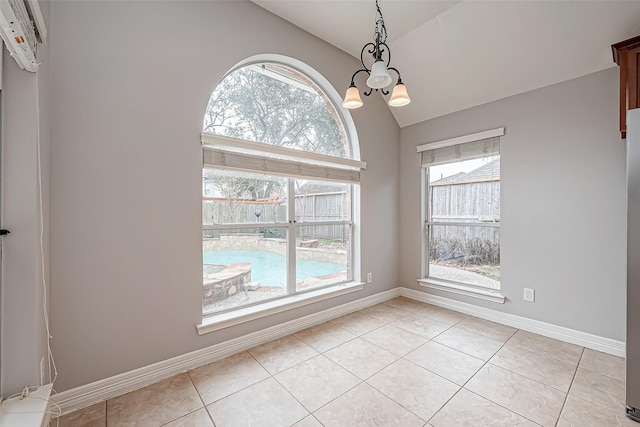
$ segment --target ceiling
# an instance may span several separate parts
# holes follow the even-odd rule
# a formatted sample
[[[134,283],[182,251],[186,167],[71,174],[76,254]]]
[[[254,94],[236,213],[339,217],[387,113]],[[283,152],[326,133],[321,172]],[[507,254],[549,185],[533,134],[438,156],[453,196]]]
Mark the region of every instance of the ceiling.
[[[382,0],[380,4],[388,33],[388,44],[393,55],[391,65],[399,69],[412,99],[408,106],[390,109],[401,127],[471,107],[567,80],[615,66],[612,58],[610,44],[640,35],[640,1],[530,0],[495,1],[473,0],[451,1],[411,0]],[[375,0],[251,0],[255,3],[359,59],[363,44],[372,41],[375,19]],[[355,82],[361,89],[366,85],[361,75]]]

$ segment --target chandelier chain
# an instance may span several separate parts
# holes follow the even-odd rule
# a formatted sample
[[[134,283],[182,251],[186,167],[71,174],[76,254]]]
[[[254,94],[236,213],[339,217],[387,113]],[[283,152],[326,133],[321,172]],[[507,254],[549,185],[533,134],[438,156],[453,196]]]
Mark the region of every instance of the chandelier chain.
[[[373,37],[377,42],[378,38],[381,43],[386,43],[387,36],[387,32],[382,13],[379,3],[379,0],[376,0],[376,6],[377,10],[376,13],[376,17],[375,28]]]

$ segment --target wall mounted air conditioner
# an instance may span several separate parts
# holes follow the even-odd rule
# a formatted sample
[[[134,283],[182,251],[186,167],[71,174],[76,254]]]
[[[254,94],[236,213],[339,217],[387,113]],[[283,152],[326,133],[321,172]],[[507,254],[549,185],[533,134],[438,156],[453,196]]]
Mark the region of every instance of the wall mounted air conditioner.
[[[0,36],[9,50],[10,54],[16,61],[21,68],[31,72],[36,72],[39,64],[36,60],[37,43],[46,43],[46,29],[41,11],[36,0],[0,0]]]

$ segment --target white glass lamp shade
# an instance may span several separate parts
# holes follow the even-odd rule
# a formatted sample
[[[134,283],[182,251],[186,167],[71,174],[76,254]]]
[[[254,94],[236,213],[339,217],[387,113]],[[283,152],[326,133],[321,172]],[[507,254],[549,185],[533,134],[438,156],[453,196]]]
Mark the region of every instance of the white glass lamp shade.
[[[410,103],[412,101],[408,95],[406,87],[403,83],[399,82],[394,88],[390,99],[388,102],[389,106],[396,107],[404,106]]]
[[[357,88],[355,85],[351,85],[347,90],[342,106],[348,109],[353,109],[361,107],[364,104],[360,96]]]
[[[371,69],[370,76],[367,80],[367,85],[371,88],[378,89],[383,88],[389,86],[392,82],[392,78],[387,69],[385,62],[381,60],[377,60],[373,65]]]

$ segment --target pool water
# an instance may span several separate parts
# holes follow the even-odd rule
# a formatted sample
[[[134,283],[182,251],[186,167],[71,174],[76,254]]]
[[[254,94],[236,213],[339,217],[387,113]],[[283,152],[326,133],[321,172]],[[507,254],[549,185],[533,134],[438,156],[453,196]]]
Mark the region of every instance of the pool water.
[[[286,283],[286,261],[285,257],[276,253],[267,251],[247,250],[214,250],[214,251],[203,251],[203,264],[226,265],[243,262],[251,262],[252,266],[251,280],[260,282],[262,286],[284,287]],[[296,259],[296,281],[299,282],[309,277],[313,277],[342,272],[346,270],[346,265],[336,263]]]

